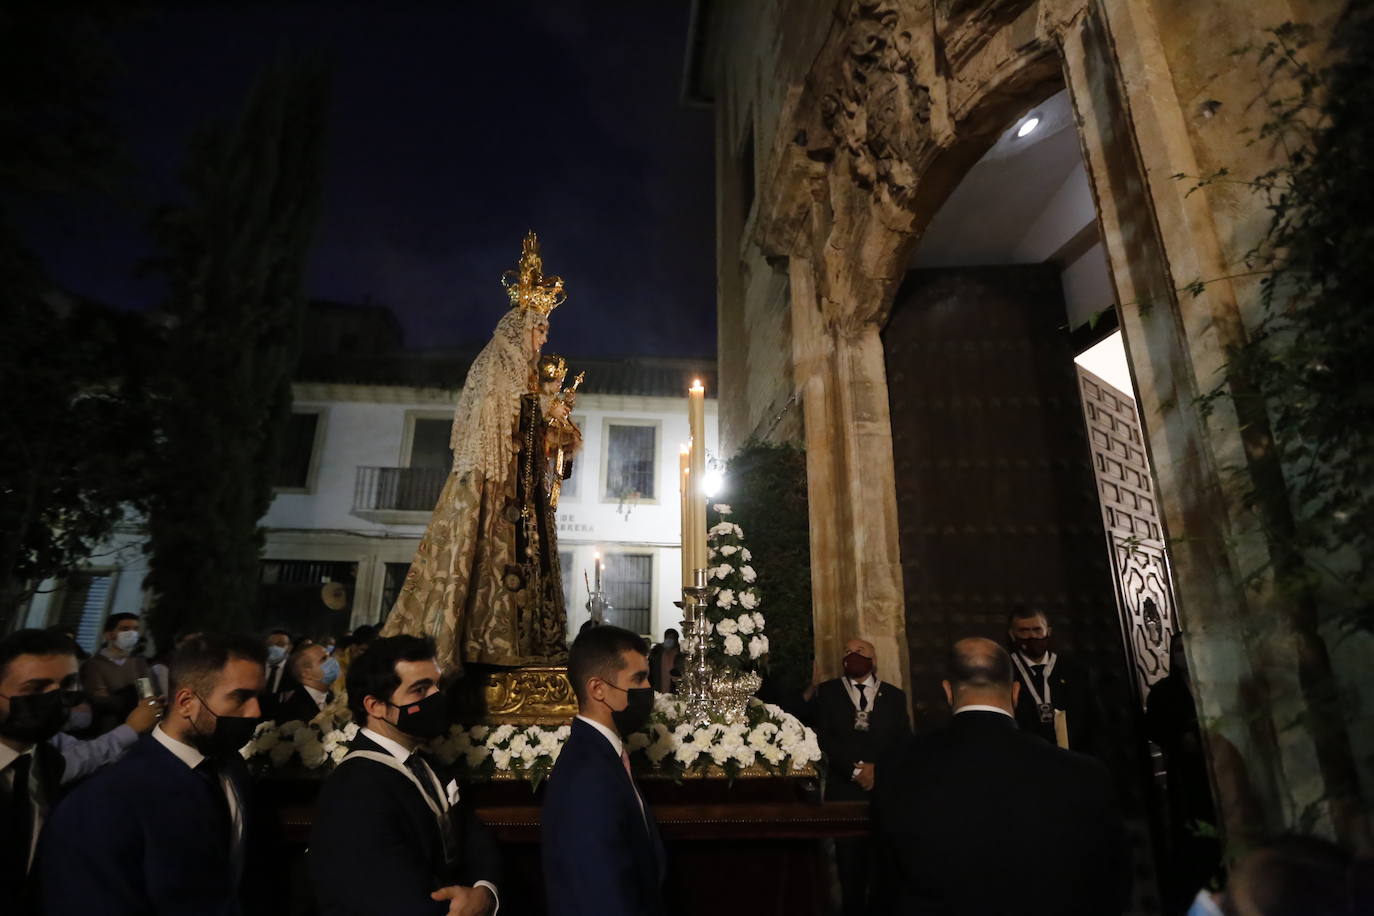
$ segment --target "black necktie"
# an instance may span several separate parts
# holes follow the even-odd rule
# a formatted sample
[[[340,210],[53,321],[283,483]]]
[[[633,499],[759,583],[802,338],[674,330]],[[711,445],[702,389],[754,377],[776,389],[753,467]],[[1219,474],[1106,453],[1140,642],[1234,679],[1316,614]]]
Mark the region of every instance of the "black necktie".
[[[859,703],[858,707],[860,711],[866,710],[868,703],[867,698],[865,693],[866,685],[861,683],[856,683],[855,686],[859,693]]]
[[[428,767],[418,754],[413,754],[405,760],[406,766],[415,776],[426,796],[442,811],[443,807],[442,800],[438,795]]]
[[[1045,664],[1032,665],[1032,674],[1037,692],[1043,696],[1044,692],[1044,676]]]
[[[406,759],[405,764],[417,779],[425,795],[436,805],[439,812],[438,823],[442,844],[446,861],[451,862],[456,861],[456,837],[450,819],[442,814],[444,810],[444,799],[440,797],[430,769],[419,754],[413,754]]]
[[[18,756],[9,769],[13,774],[13,786],[11,792],[9,817],[3,826],[11,840],[15,858],[11,863],[0,863],[0,867],[10,873],[5,876],[12,881],[21,881],[27,873],[29,852],[32,844],[32,832],[34,812],[34,803],[29,783],[30,770],[33,759],[32,752]]]

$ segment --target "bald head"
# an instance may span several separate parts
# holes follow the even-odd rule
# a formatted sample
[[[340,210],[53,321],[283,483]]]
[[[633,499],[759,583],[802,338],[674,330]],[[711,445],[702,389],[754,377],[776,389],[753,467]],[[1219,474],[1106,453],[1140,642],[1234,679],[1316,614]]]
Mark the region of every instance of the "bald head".
[[[947,698],[955,709],[970,705],[986,705],[999,707],[1014,713],[1017,685],[1014,680],[1011,660],[1006,650],[995,642],[982,638],[967,638],[954,643],[947,661],[947,678],[943,683]]]

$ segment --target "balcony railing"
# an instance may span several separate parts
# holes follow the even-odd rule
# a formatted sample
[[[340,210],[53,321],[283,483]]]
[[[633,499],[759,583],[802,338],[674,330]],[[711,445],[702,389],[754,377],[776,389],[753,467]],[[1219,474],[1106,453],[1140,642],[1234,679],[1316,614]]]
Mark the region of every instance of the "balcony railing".
[[[447,468],[366,467],[357,467],[353,513],[366,518],[386,520],[380,517],[394,513],[428,513],[434,508],[449,472]]]

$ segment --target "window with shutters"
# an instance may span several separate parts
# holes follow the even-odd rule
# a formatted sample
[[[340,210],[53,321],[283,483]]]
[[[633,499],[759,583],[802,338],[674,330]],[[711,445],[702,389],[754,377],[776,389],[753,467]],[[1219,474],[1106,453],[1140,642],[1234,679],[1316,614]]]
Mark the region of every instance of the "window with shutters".
[[[73,574],[63,579],[53,611],[49,614],[49,626],[58,626],[75,633],[78,644],[89,653],[98,650],[104,620],[111,611],[116,575],[114,571],[91,570]]]

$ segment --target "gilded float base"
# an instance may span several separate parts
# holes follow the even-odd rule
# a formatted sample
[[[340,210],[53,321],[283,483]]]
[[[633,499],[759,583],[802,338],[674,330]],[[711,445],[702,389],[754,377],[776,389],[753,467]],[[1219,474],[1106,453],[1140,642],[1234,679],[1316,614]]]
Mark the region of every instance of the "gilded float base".
[[[492,725],[510,724],[519,726],[540,725],[556,726],[568,723],[578,712],[576,698],[564,666],[532,666],[493,672],[488,675],[484,690],[484,707],[483,724]]]

